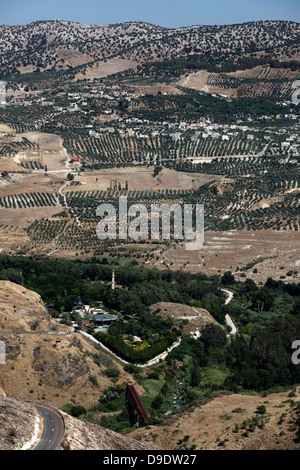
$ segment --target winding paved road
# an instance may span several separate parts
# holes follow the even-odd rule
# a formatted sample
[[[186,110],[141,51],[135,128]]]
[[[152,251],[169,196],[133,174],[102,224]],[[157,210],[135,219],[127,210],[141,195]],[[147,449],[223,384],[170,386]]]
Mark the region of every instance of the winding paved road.
[[[237,333],[237,329],[236,326],[231,317],[228,313],[225,317],[226,324],[231,327],[230,335],[234,335]],[[232,301],[234,294],[233,292],[226,289],[220,289],[224,292],[229,295],[225,301],[225,305],[227,305]]]
[[[64,435],[64,424],[62,418],[56,411],[46,407],[39,405],[35,405],[38,413],[41,418],[43,422],[42,434],[41,435],[38,444],[34,448],[34,450],[56,450],[60,445],[63,439]]]

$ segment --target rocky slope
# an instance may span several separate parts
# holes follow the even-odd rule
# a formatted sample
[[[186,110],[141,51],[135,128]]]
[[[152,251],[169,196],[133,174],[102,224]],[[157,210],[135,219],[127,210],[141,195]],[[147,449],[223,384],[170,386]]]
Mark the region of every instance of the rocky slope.
[[[40,296],[36,293],[28,290],[17,284],[4,280],[0,282],[0,318],[2,331],[6,334],[10,333],[14,334],[21,333],[38,332],[50,330],[53,324],[42,301]]]
[[[119,383],[124,384],[132,380],[132,376],[124,372],[121,366],[81,335],[58,323],[49,315],[39,295],[21,286],[8,281],[0,281],[0,340],[6,344],[6,364],[1,364],[0,387],[0,450],[28,449],[36,443],[41,427],[41,423],[34,406],[24,401],[24,399],[34,402],[50,403],[58,408],[68,403],[88,407],[96,404],[105,387],[111,385],[111,379],[104,374],[108,367],[118,368],[120,372]],[[97,426],[71,417],[64,413],[66,428],[65,439],[61,448],[65,450],[144,450],[148,447],[134,440]],[[139,393],[143,392],[142,387],[137,386]]]
[[[37,443],[40,432],[41,424],[34,406],[35,405],[18,400],[5,398],[0,398],[0,450],[26,450]],[[146,445],[134,439],[114,432],[93,424],[80,421],[63,413],[66,427],[66,431],[64,440],[59,450],[149,450],[154,446]]]
[[[155,446],[149,444],[145,444],[141,441],[128,436],[119,434],[94,424],[84,422],[64,414],[66,426],[66,435],[61,447],[64,450],[117,450],[115,451],[124,450],[146,450],[155,449]]]
[[[70,328],[60,324],[49,315],[39,295],[9,281],[0,281],[0,341],[4,341],[6,348],[6,364],[1,365],[0,386],[9,397],[41,401],[47,401],[59,408],[67,403],[78,404],[84,403],[87,408],[97,403],[105,387],[111,385],[111,380],[104,372],[110,367],[115,367],[120,371],[119,382],[121,384],[132,380],[132,376],[126,373],[120,365],[82,335],[75,332]],[[140,386],[139,393],[145,392]]]
[[[37,414],[36,409],[33,405],[20,401],[0,397],[0,450],[13,450],[22,449],[35,433],[35,425],[37,422]]]

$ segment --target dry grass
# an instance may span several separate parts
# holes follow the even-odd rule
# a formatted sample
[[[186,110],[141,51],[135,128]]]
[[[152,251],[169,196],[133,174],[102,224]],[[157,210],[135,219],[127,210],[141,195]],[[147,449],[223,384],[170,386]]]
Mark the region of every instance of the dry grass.
[[[288,279],[292,282],[299,282],[300,264],[300,232],[290,232],[267,230],[260,231],[206,232],[204,237],[205,245],[200,251],[187,251],[184,246],[178,245],[165,249],[158,260],[152,261],[155,266],[163,268],[167,267],[172,270],[185,269],[191,272],[202,272],[208,275],[222,274],[226,271],[230,271],[242,280],[241,274],[251,278],[256,282],[265,282],[268,277],[277,279],[291,270],[299,272]],[[247,264],[257,260],[261,261],[245,271],[236,271],[237,269],[244,268]],[[256,268],[258,272],[253,272]]]
[[[9,397],[17,397],[47,402],[51,402],[55,406],[60,407],[67,403],[82,404],[87,407],[96,404],[105,387],[111,384],[111,380],[104,373],[107,367],[116,367],[120,370],[119,383],[126,383],[132,380],[132,376],[126,373],[118,363],[96,348],[94,344],[78,333],[73,332],[73,328],[61,325],[50,316],[43,304],[39,295],[9,281],[0,281],[0,340],[6,342],[6,364],[1,366],[0,386]],[[97,377],[98,385],[91,383],[90,376]],[[92,355],[98,355],[100,360],[100,366],[94,360]],[[144,393],[143,387],[137,387],[140,394]]]
[[[196,446],[196,450],[218,450],[222,449],[235,450],[299,450],[300,445],[295,442],[295,429],[292,425],[294,419],[291,400],[299,401],[300,389],[298,388],[295,398],[289,398],[289,392],[271,394],[265,397],[259,396],[250,396],[234,394],[221,396],[189,412],[180,413],[167,419],[163,426],[153,426],[148,430],[137,430],[130,433],[130,437],[139,438],[144,442],[153,442],[152,436],[157,435],[155,442],[157,448],[167,450],[179,449],[185,437],[189,436],[186,440],[186,444]],[[264,418],[264,426],[261,430],[257,425],[253,432],[245,433],[249,436],[244,435],[243,423],[257,415],[256,410],[259,405],[265,405],[266,411]]]
[[[99,171],[94,171],[91,173],[83,173],[79,176],[76,176],[76,180],[82,185],[76,190],[105,190],[109,188],[111,180],[115,180],[121,183],[123,188],[127,180],[129,190],[146,190],[150,189],[155,191],[160,189],[189,189],[196,188],[213,180],[221,178],[214,175],[205,175],[189,173],[187,174],[168,169],[164,169],[157,177],[153,178],[153,168],[147,168],[138,167],[134,168],[122,168],[106,169]],[[70,188],[66,188],[63,192],[70,191]]]

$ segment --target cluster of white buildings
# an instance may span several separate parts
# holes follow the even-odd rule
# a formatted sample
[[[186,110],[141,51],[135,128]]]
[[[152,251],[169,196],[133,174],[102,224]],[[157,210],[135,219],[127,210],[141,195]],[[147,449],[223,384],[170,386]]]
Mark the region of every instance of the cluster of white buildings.
[[[102,308],[96,307],[92,307],[89,305],[83,305],[83,306],[79,308],[75,308],[74,311],[75,313],[79,314],[81,318],[86,318],[90,316],[91,315],[101,314],[105,314],[106,313]]]

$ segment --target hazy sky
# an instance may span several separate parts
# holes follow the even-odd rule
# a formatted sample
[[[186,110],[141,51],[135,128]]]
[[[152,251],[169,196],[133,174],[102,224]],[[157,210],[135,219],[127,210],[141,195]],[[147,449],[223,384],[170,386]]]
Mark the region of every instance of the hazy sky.
[[[260,20],[288,20],[300,22],[300,0],[294,0],[172,0],[46,0],[0,0],[0,24],[8,24],[12,25],[25,24],[35,21],[42,20],[61,19],[88,24],[110,24],[131,21],[142,21],[166,27],[175,27],[191,25],[212,24],[229,24]]]

